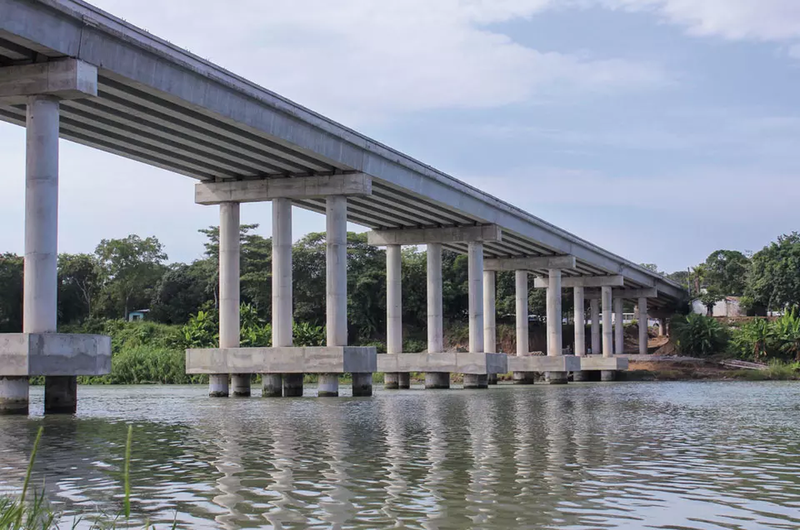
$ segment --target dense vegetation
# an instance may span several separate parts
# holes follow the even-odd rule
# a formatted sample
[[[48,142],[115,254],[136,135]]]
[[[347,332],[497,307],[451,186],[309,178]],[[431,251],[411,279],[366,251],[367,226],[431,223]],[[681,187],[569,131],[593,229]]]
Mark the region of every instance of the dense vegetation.
[[[203,257],[191,263],[169,263],[165,250],[156,237],[131,236],[101,241],[93,254],[61,254],[58,261],[58,322],[61,331],[109,334],[113,339],[113,374],[99,378],[87,378],[84,382],[108,383],[192,383],[202,379],[184,374],[184,350],[188,347],[209,347],[217,345],[217,321],[219,233],[216,227],[200,230],[207,238]],[[788,309],[800,305],[800,233],[785,235],[752,256],[736,251],[718,250],[693,269],[663,275],[684,285],[709,307],[726,295],[740,296],[749,313],[786,312],[785,316],[775,322],[759,319],[733,327],[692,315],[673,318],[673,333],[681,351],[696,355],[709,355],[722,352],[753,360],[792,359],[798,357],[800,318]],[[350,344],[375,345],[383,352],[385,333],[385,252],[367,244],[365,234],[348,233],[348,331]],[[257,224],[241,227],[241,342],[245,347],[271,344],[271,240],[254,233]],[[311,233],[293,245],[294,336],[297,345],[323,345],[325,334],[325,233]],[[403,249],[403,310],[405,351],[422,351],[426,344],[426,251],[411,247]],[[463,330],[468,310],[467,257],[446,250],[443,255],[443,306],[448,329]],[[22,328],[23,257],[11,254],[0,255],[0,332],[19,332]],[[515,309],[514,273],[497,273],[497,306],[499,326],[513,322]],[[545,312],[544,290],[531,289],[529,296],[530,314],[542,316]],[[129,312],[149,308],[147,322],[127,323]],[[572,293],[565,292],[562,307],[564,314],[572,313]],[[688,313],[687,305],[673,307],[677,313]],[[644,265],[657,273],[656,265]]]

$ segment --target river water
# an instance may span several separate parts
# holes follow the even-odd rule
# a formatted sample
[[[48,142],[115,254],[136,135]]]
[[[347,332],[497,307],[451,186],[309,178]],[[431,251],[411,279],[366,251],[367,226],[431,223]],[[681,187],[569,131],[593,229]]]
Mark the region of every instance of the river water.
[[[42,388],[32,388],[32,417],[0,417],[0,493],[12,493],[22,482],[29,452],[39,426],[45,427],[32,481],[70,525],[73,514],[83,514],[82,526],[88,526],[88,514],[121,512],[121,473],[127,425],[134,425],[132,468],[132,513],[167,528],[175,518],[181,528],[529,528],[800,529],[800,383],[699,382],[695,383],[640,383],[502,386],[487,390],[385,391],[378,387],[373,398],[210,399],[203,387],[136,386],[132,387],[81,387],[78,415],[74,417],[42,417]]]

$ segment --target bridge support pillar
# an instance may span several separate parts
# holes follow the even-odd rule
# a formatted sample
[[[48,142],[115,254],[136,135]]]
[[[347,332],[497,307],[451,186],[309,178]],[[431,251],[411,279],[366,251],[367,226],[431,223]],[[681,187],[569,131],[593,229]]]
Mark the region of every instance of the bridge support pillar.
[[[600,300],[594,298],[590,300],[591,330],[591,353],[594,355],[600,355],[602,352],[600,325]]]
[[[561,269],[550,269],[548,278],[547,301],[546,315],[547,319],[548,351],[548,356],[563,356],[562,316],[561,307]],[[567,383],[567,372],[547,372],[547,378],[550,384],[563,384]]]
[[[443,309],[442,292],[443,288],[442,273],[442,243],[428,243],[427,248],[427,319],[428,353],[439,353],[444,351],[443,336]],[[425,373],[425,389],[431,389],[450,388],[450,374],[441,372]]]
[[[613,357],[613,339],[612,316],[612,288],[609,286],[601,286],[602,318],[602,346],[603,356],[607,358]]]
[[[623,298],[614,298],[613,304],[614,306],[614,331],[615,335],[614,346],[614,351],[615,355],[624,354],[624,338],[623,305]]]
[[[219,204],[220,212],[219,247],[219,342],[220,348],[235,348],[239,346],[240,338],[240,204],[236,202],[223,202]],[[214,397],[228,397],[230,393],[228,374],[211,374],[209,382],[209,396]],[[250,381],[249,374],[233,374],[235,392],[241,395],[250,395]]]
[[[516,292],[515,296],[516,308],[516,356],[527,356],[529,353],[529,319],[528,298],[529,294],[528,289],[528,272],[525,270],[515,270],[515,286]],[[535,379],[535,374],[531,372],[513,372],[513,378],[514,384],[533,384]]]
[[[402,264],[401,244],[392,244],[386,246],[387,302],[387,354],[401,354],[403,350],[402,327]],[[386,373],[384,389],[401,389],[400,380],[402,375],[408,376],[408,374],[392,373]]]
[[[638,319],[639,335],[638,339],[639,355],[646,355],[648,352],[648,300],[645,296],[638,299]]]
[[[585,318],[585,294],[583,286],[576,286],[573,288],[574,300],[574,354],[580,358],[586,355]],[[578,382],[589,381],[589,374],[581,371],[577,371],[573,373],[573,381]]]

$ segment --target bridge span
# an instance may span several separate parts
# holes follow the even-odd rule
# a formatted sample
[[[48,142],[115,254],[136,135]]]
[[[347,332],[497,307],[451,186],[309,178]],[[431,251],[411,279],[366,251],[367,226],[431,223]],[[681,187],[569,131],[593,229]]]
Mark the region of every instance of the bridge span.
[[[535,373],[545,372],[550,383],[584,380],[597,371],[608,381],[627,364],[621,357],[622,326],[612,331],[612,312],[620,324],[623,299],[635,299],[641,315],[663,316],[686,295],[679,285],[414,159],[263,88],[80,0],[0,0],[0,119],[27,127],[24,333],[0,336],[0,410],[28,412],[28,376],[45,375],[46,412],[74,412],[76,400],[75,375],[106,373],[111,368],[108,337],[56,334],[56,277],[59,137],[197,179],[195,201],[220,210],[220,348],[187,351],[187,372],[209,374],[211,396],[250,395],[250,373],[262,373],[265,396],[301,396],[303,373],[320,373],[319,395],[338,395],[338,373],[352,373],[354,395],[372,394],[372,372],[386,371],[386,388],[407,388],[410,372],[425,372],[427,388],[449,387],[450,373],[464,373],[466,387],[484,388],[497,373],[514,372],[518,383],[531,383]],[[239,209],[241,202],[273,202],[273,347],[239,348]],[[327,346],[295,348],[292,337],[292,292],[291,219],[294,206],[326,214],[327,235]],[[388,355],[377,355],[374,348],[347,345],[346,222],[370,227],[369,242],[387,248]],[[428,351],[424,354],[402,353],[400,246],[428,245]],[[441,253],[444,248],[469,255],[469,352],[443,352]],[[496,271],[516,271],[518,352],[514,355],[496,352],[494,293]],[[548,352],[533,356],[527,346],[529,275],[536,276],[532,287],[547,289]],[[562,354],[561,288],[572,288],[576,307],[573,355]],[[584,323],[586,299],[591,309],[591,337],[587,343]],[[640,331],[640,350],[646,347],[646,327]]]

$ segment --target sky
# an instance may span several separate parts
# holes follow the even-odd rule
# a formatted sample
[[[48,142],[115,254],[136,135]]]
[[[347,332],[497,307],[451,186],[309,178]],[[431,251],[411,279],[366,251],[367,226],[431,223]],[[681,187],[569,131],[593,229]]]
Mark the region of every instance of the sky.
[[[95,0],[93,4],[261,85],[511,203],[634,262],[654,263],[667,273],[695,265],[719,248],[757,251],[780,235],[800,228],[800,109],[796,103],[800,78],[800,0],[380,0]],[[173,262],[201,258],[203,238],[196,230],[218,223],[218,208],[193,204],[194,180],[62,140],[60,158],[59,252],[92,252],[101,238],[156,235]],[[0,122],[0,251],[23,253],[24,129]],[[242,222],[259,224],[259,234],[271,236],[270,204],[243,204]],[[323,216],[294,208],[294,237],[325,229]]]

